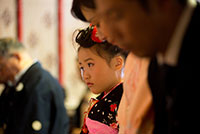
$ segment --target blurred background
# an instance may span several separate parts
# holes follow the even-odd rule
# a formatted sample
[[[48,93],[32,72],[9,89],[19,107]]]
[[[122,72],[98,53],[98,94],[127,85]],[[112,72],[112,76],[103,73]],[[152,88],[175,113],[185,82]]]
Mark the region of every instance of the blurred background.
[[[68,111],[68,114],[72,117],[71,124],[72,126],[75,125],[75,128],[80,119],[77,110],[81,110],[80,109],[79,105],[83,103],[83,100],[88,90],[82,81],[81,81],[77,65],[76,51],[72,44],[72,38],[73,32],[77,29],[86,27],[88,24],[82,22],[73,18],[70,11],[71,9],[72,0],[0,0],[0,38],[5,37],[11,37],[18,38],[26,47],[33,58],[38,59],[42,63],[43,67],[47,69],[55,77],[56,77],[65,89],[67,98],[66,99],[65,105]],[[3,89],[3,85],[0,85],[0,89]]]
[[[75,30],[86,27],[88,24],[82,22],[76,19],[72,16],[70,11],[71,9],[72,0],[0,0],[0,38],[5,37],[11,37],[18,38],[26,47],[34,59],[38,59],[42,63],[43,67],[47,69],[52,75],[58,79],[61,85],[65,88],[66,94],[66,98],[65,105],[71,118],[71,128],[77,128],[81,126],[82,119],[81,115],[87,106],[87,102],[92,95],[84,84],[81,80],[77,65],[76,51],[72,44],[73,44],[72,37]],[[75,134],[81,131],[74,129],[70,132]],[[0,85],[0,94],[3,88],[3,85]]]

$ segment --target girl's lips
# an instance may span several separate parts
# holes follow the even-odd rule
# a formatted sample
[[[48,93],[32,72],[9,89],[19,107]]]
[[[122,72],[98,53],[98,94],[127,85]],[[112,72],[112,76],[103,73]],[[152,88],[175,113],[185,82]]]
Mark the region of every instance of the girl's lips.
[[[90,87],[94,85],[93,83],[89,83],[88,81],[87,86]]]

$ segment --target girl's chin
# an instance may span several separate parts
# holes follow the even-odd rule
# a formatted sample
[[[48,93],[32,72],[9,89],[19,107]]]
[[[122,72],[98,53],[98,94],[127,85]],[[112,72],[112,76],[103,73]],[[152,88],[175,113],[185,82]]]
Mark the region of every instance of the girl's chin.
[[[99,94],[102,93],[92,88],[90,88],[90,91],[95,94]]]

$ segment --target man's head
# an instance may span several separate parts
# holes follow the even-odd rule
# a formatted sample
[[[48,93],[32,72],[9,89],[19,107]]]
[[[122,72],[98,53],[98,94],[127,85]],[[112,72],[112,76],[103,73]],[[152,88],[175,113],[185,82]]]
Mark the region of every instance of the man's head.
[[[74,17],[86,22],[87,22],[89,21],[83,13],[82,10],[82,8],[84,8],[92,10],[92,11],[96,9],[94,2],[94,0],[73,0],[72,5],[71,12]]]
[[[25,49],[23,45],[19,42],[18,41],[11,38],[1,38],[0,41],[0,55],[1,57],[5,57],[10,55],[14,53],[12,52],[23,51]]]
[[[99,25],[98,16],[96,14],[96,7],[94,1],[96,0],[73,0],[72,5],[71,12],[74,17],[79,19],[85,22],[88,22],[92,24],[93,25],[97,26],[98,32],[98,37],[102,40],[108,40],[108,37],[107,37],[101,33],[101,29]]]
[[[0,40],[0,77],[0,83],[4,83],[10,81],[12,81],[13,82],[16,75],[22,69],[21,60],[22,62],[22,57],[20,53],[23,53],[24,49],[25,49],[23,45],[19,42],[15,40],[8,38],[3,38],[1,39]]]
[[[105,27],[103,28],[106,29],[105,33],[110,37],[113,43],[123,48],[130,50],[137,55],[143,57],[152,57],[158,52],[164,53],[166,48],[173,33],[178,20],[182,12],[184,5],[179,2],[180,0],[95,0],[97,8],[97,14],[99,15],[101,27]],[[184,4],[186,0],[182,0]],[[104,33],[104,31],[101,32]]]

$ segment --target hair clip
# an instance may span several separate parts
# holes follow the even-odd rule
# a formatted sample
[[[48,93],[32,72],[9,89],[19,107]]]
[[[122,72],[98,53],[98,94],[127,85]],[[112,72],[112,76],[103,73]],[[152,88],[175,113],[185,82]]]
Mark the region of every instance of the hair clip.
[[[80,44],[82,46],[87,48],[93,46],[95,44],[100,44],[105,42],[107,41],[103,41],[98,38],[97,34],[97,30],[96,26],[92,25],[91,25],[86,29],[80,30],[76,37],[76,42]]]
[[[93,26],[91,23],[89,27],[92,29],[92,33],[91,38],[94,42],[101,43],[104,41],[100,40],[98,36],[97,35],[97,28],[94,24]]]

